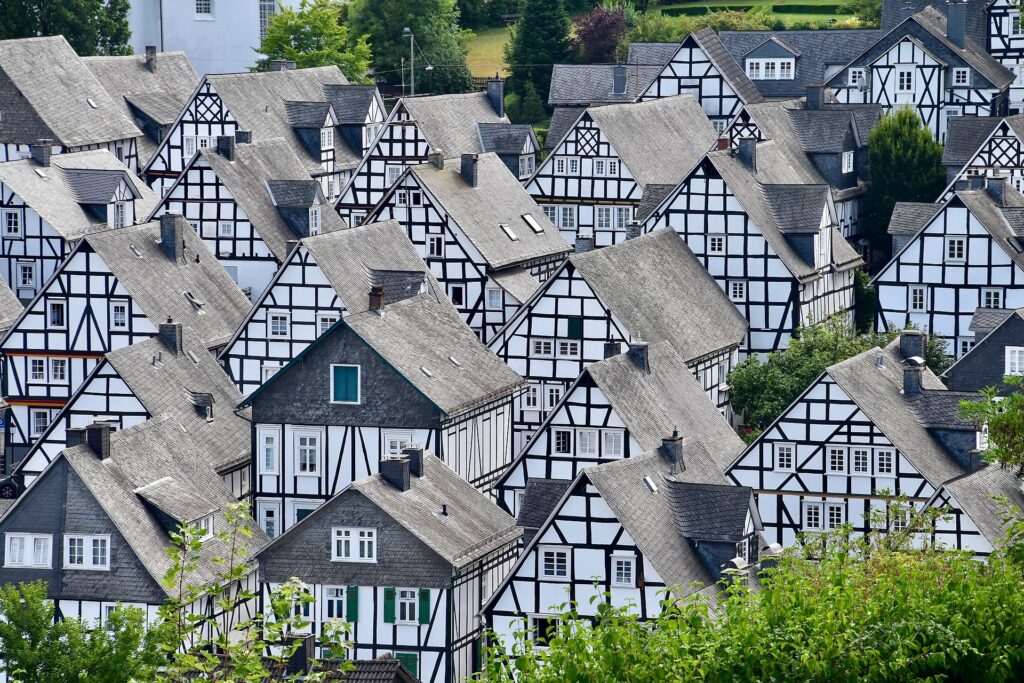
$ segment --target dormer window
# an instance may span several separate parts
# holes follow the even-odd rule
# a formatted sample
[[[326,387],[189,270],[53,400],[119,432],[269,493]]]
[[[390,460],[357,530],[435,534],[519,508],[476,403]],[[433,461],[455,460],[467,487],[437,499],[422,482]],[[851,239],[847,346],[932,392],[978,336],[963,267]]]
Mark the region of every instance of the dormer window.
[[[320,146],[321,150],[333,149],[334,145],[334,129],[329,127],[320,129]]]
[[[859,86],[865,84],[866,80],[864,68],[850,68],[848,72],[848,85],[853,86]]]
[[[970,70],[967,68],[957,68],[953,70],[953,87],[965,87],[969,85],[970,79]]]
[[[114,228],[123,228],[126,224],[126,215],[127,215],[125,202],[116,202],[111,205],[111,216],[110,225]]]
[[[842,155],[842,173],[852,173],[854,169],[854,151],[844,151]]]
[[[197,536],[198,540],[203,541],[212,537],[214,532],[214,516],[211,514],[203,517],[195,521],[193,525],[197,531]]]
[[[318,206],[314,206],[309,209],[309,235],[313,236],[321,234],[321,208]]]

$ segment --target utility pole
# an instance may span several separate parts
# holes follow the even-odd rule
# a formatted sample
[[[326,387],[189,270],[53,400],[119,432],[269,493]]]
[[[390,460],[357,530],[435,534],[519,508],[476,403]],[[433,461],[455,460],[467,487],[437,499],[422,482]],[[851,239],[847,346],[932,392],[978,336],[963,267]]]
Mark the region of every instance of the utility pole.
[[[414,36],[413,32],[407,27],[403,29],[403,37],[409,37],[410,41],[410,82],[411,96],[415,96],[415,73]]]

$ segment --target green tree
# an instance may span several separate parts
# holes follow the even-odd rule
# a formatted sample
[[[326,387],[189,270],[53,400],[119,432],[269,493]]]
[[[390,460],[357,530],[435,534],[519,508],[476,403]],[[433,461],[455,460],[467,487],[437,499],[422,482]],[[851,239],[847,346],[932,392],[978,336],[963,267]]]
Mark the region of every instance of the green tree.
[[[3,0],[0,4],[0,39],[63,35],[80,56],[132,54],[129,44],[130,32],[127,19],[130,6],[129,0]]]
[[[987,461],[996,463],[1005,468],[1015,468],[1018,477],[1024,476],[1024,392],[1024,377],[1011,375],[1003,378],[1003,382],[1009,390],[1002,394],[996,387],[989,387],[981,390],[982,401],[965,401],[960,402],[961,412],[964,417],[974,423],[979,430],[987,429],[988,439],[988,448],[982,453]]]
[[[902,107],[894,113],[887,115],[876,125],[869,138],[869,182],[865,198],[862,222],[867,236],[876,251],[886,254],[890,251],[891,241],[886,231],[895,203],[903,201],[934,202],[945,186],[945,175],[941,162],[943,149],[932,137],[931,133],[922,126],[920,118],[914,110]]]
[[[851,0],[843,5],[841,9],[844,14],[853,14],[858,20],[863,28],[876,28],[880,25],[882,9],[882,0]]]
[[[870,283],[870,277],[866,271],[856,270],[855,275],[854,289],[855,317],[854,323],[856,331],[862,334],[872,332],[874,329],[877,310],[877,303],[876,290]]]
[[[95,681],[101,683],[128,683],[132,681],[152,680],[163,660],[155,645],[160,629],[147,633],[144,626],[144,615],[140,609],[118,607],[107,619],[103,627],[93,627],[73,618],[55,619],[54,605],[47,597],[47,585],[43,582],[0,585],[0,652],[4,652],[0,668],[12,683],[70,683],[74,681]]]
[[[270,61],[281,59],[294,61],[299,68],[337,65],[350,82],[369,83],[368,72],[372,58],[371,49],[366,34],[350,40],[349,29],[340,22],[341,4],[335,0],[302,0],[297,10],[282,5],[269,21],[266,33],[257,52],[263,56],[256,64],[255,71],[269,71]]]
[[[547,102],[550,86],[552,65],[570,61],[571,51],[569,36],[570,20],[561,0],[522,0],[520,7],[520,19],[513,28],[511,38],[505,47],[505,58],[510,74],[510,88],[521,95],[525,93],[526,84],[531,82],[543,102]]]
[[[410,39],[403,35],[403,29],[408,28],[413,32],[418,50],[415,56],[417,91],[427,92],[421,85],[431,88],[428,92],[454,92],[468,90],[470,86],[469,69],[466,60],[466,34],[459,28],[459,11],[455,0],[353,0],[348,10],[350,28],[358,35],[368,35],[373,51],[373,67],[378,78],[393,84],[408,80]]]
[[[532,83],[527,82],[521,94],[512,93],[506,97],[506,114],[513,123],[523,123],[536,124],[542,122],[546,116],[544,105]]]

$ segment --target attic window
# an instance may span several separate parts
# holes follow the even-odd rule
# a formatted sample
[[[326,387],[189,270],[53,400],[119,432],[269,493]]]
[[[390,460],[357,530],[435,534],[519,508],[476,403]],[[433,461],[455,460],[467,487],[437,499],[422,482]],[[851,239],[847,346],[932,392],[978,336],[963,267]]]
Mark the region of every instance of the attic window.
[[[197,540],[204,541],[212,537],[214,532],[214,519],[212,514],[196,520],[193,525],[197,531]]]
[[[87,102],[90,107],[94,109],[98,108],[97,104],[96,103],[93,99],[89,98],[87,98]]]
[[[539,225],[535,219],[529,214],[523,214],[522,217],[524,221],[533,231],[534,233],[539,234],[543,233],[544,231],[543,227]]]
[[[421,365],[420,369],[422,373],[426,376],[431,378],[434,376],[432,372],[425,367]]]
[[[190,292],[186,291],[184,294],[186,298],[196,311],[197,311],[201,314],[203,311],[201,310],[205,303],[205,302],[199,300]]]
[[[499,224],[501,229],[503,230],[510,240],[514,241],[518,241],[518,238],[511,228],[511,227],[506,224]]]
[[[453,366],[461,368],[462,364],[453,356],[449,356],[449,358],[448,359]]]
[[[657,493],[658,489],[657,485],[654,482],[648,475],[643,478],[643,482],[646,488],[652,493]]]
[[[143,258],[141,253],[135,245],[130,243],[129,248],[133,255],[139,259]]]

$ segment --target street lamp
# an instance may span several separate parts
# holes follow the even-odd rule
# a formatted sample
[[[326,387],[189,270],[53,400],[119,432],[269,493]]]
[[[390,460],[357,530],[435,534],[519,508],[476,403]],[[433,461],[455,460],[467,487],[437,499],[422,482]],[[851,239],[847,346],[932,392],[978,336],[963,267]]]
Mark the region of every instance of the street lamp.
[[[415,96],[415,83],[414,60],[414,35],[410,28],[404,27],[402,34],[403,38],[408,37],[410,40],[410,73],[411,95]]]

